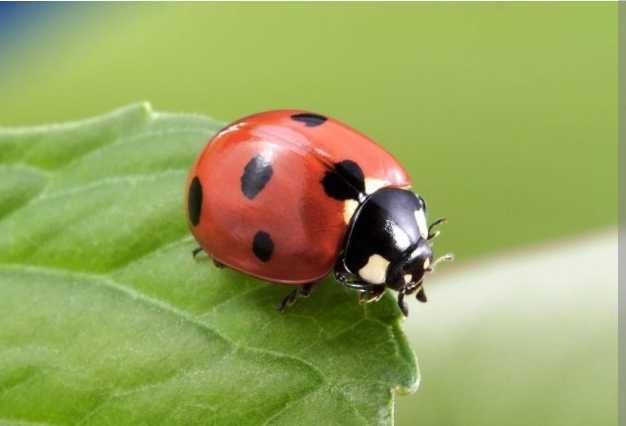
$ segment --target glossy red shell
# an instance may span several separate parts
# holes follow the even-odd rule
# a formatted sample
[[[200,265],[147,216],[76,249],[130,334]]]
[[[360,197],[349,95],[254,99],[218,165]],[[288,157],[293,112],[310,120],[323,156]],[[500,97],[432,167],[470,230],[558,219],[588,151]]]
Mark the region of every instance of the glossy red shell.
[[[329,167],[343,160],[352,160],[360,166],[366,178],[383,181],[385,186],[409,186],[410,180],[404,169],[390,154],[361,133],[339,122],[329,118],[321,124],[310,126],[303,122],[294,120],[292,116],[303,112],[294,110],[282,110],[261,113],[246,117],[227,126],[215,136],[199,155],[189,174],[187,189],[195,177],[199,179],[202,190],[198,225],[189,224],[191,231],[202,248],[217,261],[244,273],[274,282],[296,284],[314,281],[324,277],[332,268],[342,245],[347,228],[344,218],[344,202],[326,195],[322,180]],[[272,175],[263,189],[251,200],[242,193],[242,178],[246,165],[259,153],[271,163]],[[259,231],[267,232],[273,243],[273,250],[270,258],[265,262],[253,253],[253,239]]]

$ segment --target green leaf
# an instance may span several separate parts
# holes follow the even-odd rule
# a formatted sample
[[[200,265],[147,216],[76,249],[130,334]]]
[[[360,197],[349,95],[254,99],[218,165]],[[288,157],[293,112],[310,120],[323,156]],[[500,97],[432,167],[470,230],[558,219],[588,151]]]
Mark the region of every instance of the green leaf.
[[[414,391],[418,376],[414,357],[398,324],[399,312],[390,294],[374,305],[358,305],[355,294],[328,280],[311,296],[282,315],[274,307],[290,289],[256,280],[230,270],[217,270],[207,258],[191,259],[195,243],[186,226],[183,198],[186,173],[197,153],[222,124],[196,115],[154,113],[147,104],[137,104],[98,118],[68,124],[20,129],[0,129],[0,423],[76,424],[392,424],[393,391]]]

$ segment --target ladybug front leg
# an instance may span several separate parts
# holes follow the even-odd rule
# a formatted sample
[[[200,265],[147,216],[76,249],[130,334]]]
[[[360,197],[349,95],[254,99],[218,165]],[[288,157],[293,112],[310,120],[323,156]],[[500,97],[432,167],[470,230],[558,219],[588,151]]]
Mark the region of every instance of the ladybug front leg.
[[[293,305],[296,301],[298,297],[309,297],[311,293],[313,288],[318,282],[311,282],[298,286],[285,297],[278,306],[278,310],[282,312],[288,307]]]
[[[404,300],[405,294],[404,290],[400,290],[398,293],[397,299],[397,303],[399,308],[405,317],[408,317],[409,313],[408,307],[405,301]]]
[[[345,287],[359,291],[359,303],[369,303],[378,301],[384,294],[386,287],[385,285],[378,285],[365,282],[360,280],[358,281],[340,281]]]
[[[403,290],[404,295],[411,295],[415,293],[416,295],[416,299],[422,303],[426,303],[427,302],[427,298],[425,294],[422,282],[418,282],[406,287]]]
[[[367,303],[376,302],[380,300],[384,294],[386,286],[384,285],[372,285],[366,290],[361,292],[359,296],[359,303],[363,304]]]
[[[346,287],[364,292],[374,291],[374,287],[379,287],[378,285],[374,285],[366,282],[356,275],[344,270],[338,270],[336,269],[334,274],[337,281]],[[383,291],[385,286],[382,285]]]
[[[342,258],[339,258],[335,266],[334,272],[336,280],[343,285],[348,288],[356,290],[360,292],[359,297],[359,303],[368,303],[378,301],[384,294],[386,286],[383,284],[372,284],[364,281],[358,276],[348,271]]]
[[[353,288],[351,284],[356,284],[358,288],[365,284],[359,277],[348,270],[343,259],[343,257],[339,257],[335,265],[334,270],[335,279],[339,282],[345,286]]]
[[[343,285],[348,288],[354,289],[366,293],[375,293],[377,294],[385,289],[385,285],[377,285],[369,283],[360,279],[357,275],[349,273],[336,271],[335,276],[336,280]]]
[[[368,283],[362,280],[354,274],[338,273],[336,271],[335,275],[336,279],[345,287],[359,291],[359,303],[368,303],[378,301],[384,294],[386,286],[384,285],[379,285]]]

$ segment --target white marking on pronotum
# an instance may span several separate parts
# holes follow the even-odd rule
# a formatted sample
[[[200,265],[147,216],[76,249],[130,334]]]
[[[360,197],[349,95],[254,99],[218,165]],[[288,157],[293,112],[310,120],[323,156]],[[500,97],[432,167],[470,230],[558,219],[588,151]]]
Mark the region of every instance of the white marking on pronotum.
[[[428,237],[428,227],[426,217],[423,209],[420,209],[415,211],[415,216],[417,224],[420,234],[423,239],[427,239]]]
[[[393,223],[389,223],[391,224],[393,236],[397,245],[400,250],[406,250],[411,244],[410,240],[408,236],[400,227]]]
[[[343,215],[344,221],[347,225],[349,223],[356,210],[358,206],[358,200],[349,199],[344,202],[344,206]]]
[[[405,284],[409,284],[412,278],[412,275],[410,274],[405,274],[404,277]]]
[[[384,181],[379,179],[366,177],[365,180],[365,191],[368,195],[373,193],[379,189],[383,187],[388,185],[388,183]]]
[[[366,281],[372,284],[383,284],[386,280],[386,276],[387,268],[390,262],[383,257],[377,254],[373,254],[373,255],[369,257],[367,264],[361,268],[358,272],[359,276]]]

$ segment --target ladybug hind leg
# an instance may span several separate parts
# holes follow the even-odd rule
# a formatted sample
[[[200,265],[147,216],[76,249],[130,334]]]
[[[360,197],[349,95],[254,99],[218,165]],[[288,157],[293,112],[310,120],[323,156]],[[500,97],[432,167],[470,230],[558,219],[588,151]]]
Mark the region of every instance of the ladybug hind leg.
[[[293,305],[299,297],[309,297],[311,293],[313,288],[318,282],[311,282],[298,286],[285,297],[278,306],[278,310],[282,312],[288,307]]]
[[[203,248],[202,247],[198,247],[192,250],[192,254],[193,258],[196,258],[198,254],[202,252],[203,250]],[[213,263],[216,268],[224,268],[225,266],[224,264],[214,259],[212,259]]]

